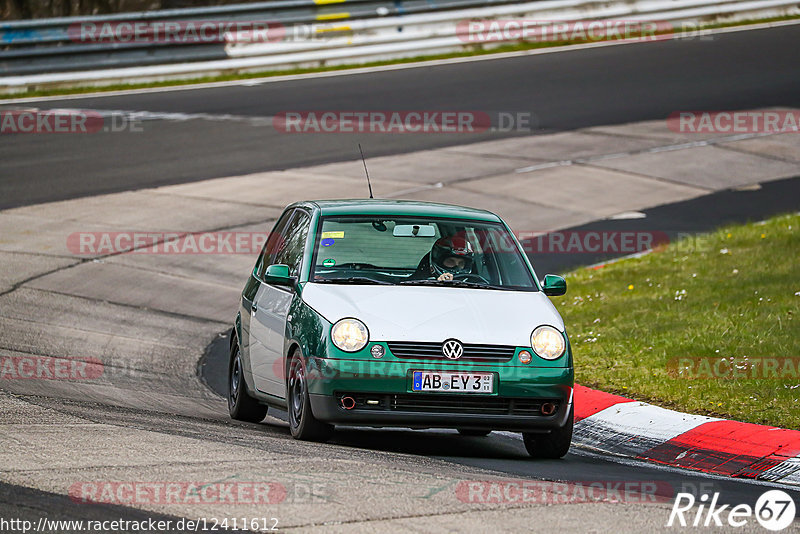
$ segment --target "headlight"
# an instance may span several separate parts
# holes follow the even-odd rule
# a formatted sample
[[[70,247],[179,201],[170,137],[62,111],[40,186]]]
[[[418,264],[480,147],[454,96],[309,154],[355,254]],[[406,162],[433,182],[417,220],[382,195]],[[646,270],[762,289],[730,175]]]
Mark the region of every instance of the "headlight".
[[[550,326],[544,325],[536,328],[531,335],[531,346],[535,353],[542,358],[548,360],[554,360],[562,356],[566,348],[566,344],[563,335],[556,329]]]
[[[334,345],[341,350],[347,352],[355,352],[361,350],[368,343],[369,335],[367,328],[361,321],[351,318],[338,320],[333,326],[331,332],[331,337]]]

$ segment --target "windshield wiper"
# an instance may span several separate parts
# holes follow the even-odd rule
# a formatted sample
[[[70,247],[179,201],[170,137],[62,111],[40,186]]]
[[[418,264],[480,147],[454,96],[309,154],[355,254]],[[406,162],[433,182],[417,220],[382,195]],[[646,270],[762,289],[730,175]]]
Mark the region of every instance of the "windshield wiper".
[[[425,285],[449,287],[465,287],[483,289],[507,290],[511,289],[500,286],[485,284],[460,280],[445,280],[441,281],[428,279],[430,280],[405,280],[399,283],[401,284],[410,285]]]
[[[398,284],[405,285],[441,285],[441,282],[436,280],[426,279],[422,279],[420,280],[405,280],[398,282]]]
[[[394,285],[390,282],[364,277],[346,277],[344,278],[333,278],[314,280],[312,281],[315,283],[349,284],[365,284],[388,285]]]

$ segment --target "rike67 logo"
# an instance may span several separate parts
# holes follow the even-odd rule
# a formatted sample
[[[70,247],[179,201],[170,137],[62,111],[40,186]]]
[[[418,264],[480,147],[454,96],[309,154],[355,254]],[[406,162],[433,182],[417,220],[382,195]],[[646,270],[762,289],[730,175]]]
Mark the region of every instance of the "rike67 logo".
[[[758,498],[754,507],[746,504],[739,504],[732,507],[728,504],[721,505],[718,503],[720,495],[717,491],[709,498],[709,494],[703,494],[698,500],[690,493],[677,493],[666,527],[720,527],[725,526],[737,528],[747,526],[754,516],[757,522],[765,529],[777,532],[785,529],[791,525],[796,516],[796,509],[795,502],[789,494],[783,491],[775,489],[767,491]]]

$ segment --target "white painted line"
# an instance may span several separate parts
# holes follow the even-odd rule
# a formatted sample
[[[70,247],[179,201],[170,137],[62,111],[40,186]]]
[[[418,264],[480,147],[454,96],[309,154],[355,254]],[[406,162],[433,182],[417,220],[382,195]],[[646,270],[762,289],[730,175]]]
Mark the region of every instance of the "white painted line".
[[[612,216],[607,219],[612,220],[622,220],[641,219],[646,218],[646,214],[642,212],[638,211],[626,211],[628,212],[623,212]]]
[[[362,74],[474,62],[498,60],[536,55],[566,52],[611,46],[654,43],[663,41],[611,41],[607,42],[588,43],[563,47],[552,47],[529,50],[434,60],[423,60],[411,63],[355,68],[346,70],[255,78],[164,87],[146,88],[101,92],[93,92],[71,95],[63,95],[44,97],[25,97],[13,99],[0,99],[0,104],[53,101],[130,95],[239,86],[254,86],[266,83],[276,83],[317,78],[357,75]],[[763,23],[706,30],[703,30],[705,36],[747,31],[753,31],[800,24],[800,19],[784,21]]]
[[[191,120],[202,120],[220,122],[242,122],[257,126],[271,126],[275,117],[271,116],[255,116],[224,114],[170,112],[157,112],[141,110],[137,110],[78,108],[69,108],[61,107],[46,110],[67,114],[73,114],[83,112],[87,112],[99,115],[103,117],[125,117],[130,120],[146,121],[151,120],[159,120],[177,122],[183,122]],[[26,109],[27,111],[36,112],[41,110],[35,107]]]

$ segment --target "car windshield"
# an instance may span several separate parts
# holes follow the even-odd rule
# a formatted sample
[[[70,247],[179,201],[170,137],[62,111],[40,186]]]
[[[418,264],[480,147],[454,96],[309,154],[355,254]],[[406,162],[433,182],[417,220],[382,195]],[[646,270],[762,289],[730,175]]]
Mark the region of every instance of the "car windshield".
[[[319,283],[356,284],[429,285],[511,290],[538,291],[533,276],[513,237],[503,224],[470,220],[420,217],[372,216],[328,216],[322,218],[317,232],[310,281]]]

